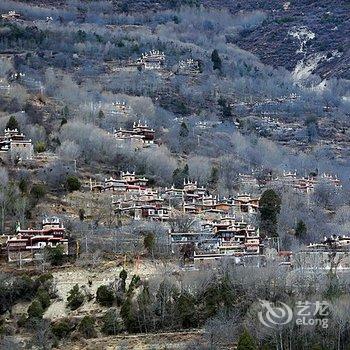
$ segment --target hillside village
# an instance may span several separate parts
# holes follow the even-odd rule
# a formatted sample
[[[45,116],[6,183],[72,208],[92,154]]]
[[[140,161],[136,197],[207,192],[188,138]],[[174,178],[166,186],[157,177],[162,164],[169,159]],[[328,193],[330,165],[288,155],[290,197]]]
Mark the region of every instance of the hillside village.
[[[290,29],[289,13],[299,13],[294,2],[264,4],[251,2],[232,4],[216,1],[115,2],[109,1],[76,2],[20,1],[5,0],[0,6],[0,349],[7,349],[269,349],[348,349],[350,300],[348,295],[350,264],[350,183],[349,82],[345,73],[344,48],[335,49],[319,31],[311,32],[305,27]],[[286,32],[289,39],[302,40],[295,53],[304,52],[306,64],[309,41],[325,42],[320,65],[302,77],[279,57],[272,64],[267,53],[260,56],[262,38],[254,39],[257,32],[265,35],[266,48],[278,36]],[[295,318],[271,327],[260,321],[266,303],[289,306]],[[316,310],[310,319],[321,324],[294,325],[300,303],[327,303],[327,314]],[[339,28],[343,27],[344,3],[340,2],[331,14],[323,3],[313,9],[317,15],[324,10],[325,29],[337,15]],[[271,28],[278,24],[281,32],[266,37],[264,26]],[[332,72],[325,72],[333,66],[325,62],[339,62]],[[304,13],[294,21],[303,21]]]

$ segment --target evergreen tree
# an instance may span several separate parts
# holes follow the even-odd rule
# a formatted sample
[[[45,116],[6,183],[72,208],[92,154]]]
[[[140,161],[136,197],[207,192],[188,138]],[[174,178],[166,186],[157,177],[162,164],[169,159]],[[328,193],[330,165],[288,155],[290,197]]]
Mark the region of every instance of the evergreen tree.
[[[137,299],[138,309],[138,316],[140,331],[142,332],[146,332],[146,333],[152,330],[152,326],[153,326],[152,322],[153,312],[152,306],[151,297],[148,285],[146,282],[143,286],[142,290]]]
[[[61,127],[66,124],[67,124],[68,121],[67,120],[64,116],[61,120]]]
[[[26,194],[28,191],[28,180],[24,178],[21,178],[19,182],[18,186],[22,194]]]
[[[183,186],[184,180],[189,178],[189,168],[187,164],[186,164],[183,169],[179,168],[175,169],[173,173],[173,183],[176,188],[180,188]]]
[[[185,122],[182,122],[180,126],[179,136],[183,138],[184,138],[188,137],[189,133],[189,130]]]
[[[67,118],[69,115],[69,109],[67,105],[62,109],[62,112],[61,113],[63,118],[66,119],[67,119]]]
[[[121,329],[120,325],[118,321],[118,317],[115,310],[113,309],[112,309],[107,311],[102,320],[102,326],[101,330],[104,334],[109,335],[115,335],[119,333]]]
[[[127,331],[131,333],[135,331],[136,327],[136,320],[133,313],[132,306],[131,298],[129,297],[127,298],[126,298],[121,307],[120,312],[120,316],[121,316]]]
[[[101,122],[102,119],[104,119],[105,115],[103,111],[104,110],[99,110],[98,117],[98,118]]]
[[[295,230],[295,236],[301,239],[305,238],[307,233],[307,229],[305,224],[303,220],[299,220],[297,223]]]
[[[215,166],[213,166],[211,170],[211,173],[209,183],[212,188],[215,188],[219,180],[219,169]]]
[[[199,299],[203,302],[202,308],[204,312],[204,317],[207,318],[214,316],[220,309],[227,313],[234,307],[236,300],[242,296],[243,291],[240,291],[237,287],[233,285],[228,275],[226,274],[220,278],[212,280],[208,287],[204,290],[203,295],[201,295]]]
[[[237,350],[257,350],[258,348],[253,337],[251,336],[247,330],[244,330],[240,337],[239,338],[237,348]]]
[[[215,48],[212,53],[211,58],[213,65],[213,70],[217,70],[221,71],[222,67],[222,62],[217,50]]]
[[[221,96],[218,101],[218,104],[220,107],[222,115],[222,119],[224,120],[228,120],[232,119],[232,112],[230,104]]]
[[[16,130],[20,131],[19,125],[15,117],[13,116],[11,116],[8,121],[5,128],[8,129],[13,130],[18,129]]]
[[[183,169],[182,174],[185,180],[187,178],[188,180],[189,176],[189,167],[187,163],[186,163]]]
[[[310,143],[314,142],[318,135],[318,120],[316,116],[308,116],[305,121],[306,128],[307,132],[308,142]]]
[[[144,238],[144,246],[145,248],[152,257],[154,257],[155,240],[155,235],[152,233],[148,233]]]
[[[127,293],[130,296],[132,296],[135,289],[139,287],[140,285],[141,280],[139,276],[137,275],[133,275],[131,280],[129,286]]]
[[[194,328],[198,326],[198,318],[196,305],[194,296],[187,292],[182,292],[176,302],[175,311],[176,309],[176,315],[181,327],[184,328]]]
[[[93,317],[89,316],[84,316],[79,325],[79,330],[85,338],[91,338],[96,336],[95,325],[95,321]]]
[[[342,293],[342,289],[341,284],[338,277],[333,273],[329,271],[327,285],[325,290],[323,294],[325,298],[332,301],[335,300],[340,297]]]
[[[126,288],[126,287],[127,271],[124,269],[120,272],[119,277],[122,281],[122,291],[125,292]]]
[[[260,227],[263,235],[273,237],[277,237],[277,218],[280,211],[281,204],[281,200],[278,194],[272,189],[267,189],[262,195],[259,202],[259,207],[261,223]]]
[[[83,304],[84,300],[85,299],[83,294],[80,292],[78,284],[77,284],[69,291],[67,300],[68,302],[68,306],[71,310],[75,310]]]

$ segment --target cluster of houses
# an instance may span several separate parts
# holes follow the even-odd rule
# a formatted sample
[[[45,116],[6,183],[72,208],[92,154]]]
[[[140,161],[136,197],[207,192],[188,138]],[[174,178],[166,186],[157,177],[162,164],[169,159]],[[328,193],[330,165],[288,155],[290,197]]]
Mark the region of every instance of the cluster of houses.
[[[166,56],[164,52],[157,50],[151,50],[148,52],[144,53],[136,60],[129,60],[122,65],[124,66],[115,69],[119,70],[123,68],[135,70],[135,69],[144,70],[150,70],[157,71],[164,70],[166,61]],[[177,65],[174,68],[173,73],[180,75],[196,76],[201,73],[200,61],[190,58],[179,61]]]
[[[199,62],[198,60],[188,59],[186,60],[182,60],[179,62],[176,74],[183,75],[198,75],[201,71],[200,67]]]
[[[115,179],[111,177],[109,179],[105,179],[103,182],[99,181],[94,181],[90,180],[89,182],[85,184],[91,191],[98,192],[111,192],[117,194],[122,194],[131,193],[134,191],[138,191],[143,190],[147,185],[149,179],[135,175],[135,172],[131,172],[125,171],[127,172],[121,172],[120,179]]]
[[[255,216],[259,210],[259,197],[244,193],[222,198],[212,193],[203,186],[199,186],[197,182],[186,179],[180,189],[174,186],[167,188],[153,188],[146,177],[137,175],[133,172],[122,172],[118,178],[109,177],[102,181],[95,181],[91,180],[85,184],[87,190],[110,195],[115,214],[133,220],[145,220],[163,223],[169,227],[168,242],[173,253],[178,253],[197,267],[206,267],[224,259],[231,259],[237,264],[245,264],[252,261],[256,266],[264,263],[266,243],[260,235],[259,228],[254,226]],[[7,237],[2,246],[9,262],[25,262],[44,259],[45,248],[62,245],[64,254],[69,253],[68,238],[65,229],[58,218],[45,218],[40,229],[23,229],[18,225],[15,234]],[[305,251],[309,254],[322,251],[326,254],[331,250],[339,252],[350,251],[350,237],[340,236],[332,236],[319,243],[310,244]],[[176,220],[191,219],[191,224],[187,226],[176,225]],[[296,173],[285,173],[284,178],[294,183]],[[328,178],[335,179],[327,175],[323,175]],[[247,181],[251,181],[251,177],[247,177]],[[179,227],[187,227],[185,230]]]
[[[249,224],[249,219],[257,213],[259,208],[259,197],[254,197],[246,193],[226,198],[219,198],[203,186],[199,186],[196,181],[185,180],[181,189],[174,186],[167,188],[150,188],[148,179],[137,175],[133,172],[122,172],[117,180],[111,177],[101,182],[91,181],[85,185],[89,190],[103,193],[108,192],[112,195],[115,214],[135,220],[148,220],[168,224],[169,228],[178,215],[182,215],[193,218],[193,222],[200,223],[200,228],[192,228],[184,232],[169,232],[169,243],[174,251],[179,250],[182,246],[190,244],[196,254],[192,256],[193,260],[199,263],[217,259],[223,256],[233,256],[237,257],[248,256],[258,256],[262,254],[263,248],[258,229]]]
[[[164,53],[160,51],[156,50],[151,50],[151,51],[147,53],[143,53],[140,58],[136,61],[136,65],[142,69],[149,70],[158,70],[164,67],[166,57]]]
[[[115,214],[135,220],[149,220],[169,224],[169,242],[174,252],[189,247],[192,251],[191,258],[196,265],[205,265],[224,258],[234,258],[236,262],[252,257],[262,258],[264,249],[264,245],[258,229],[252,223],[259,210],[259,196],[255,196],[245,193],[241,193],[234,196],[220,198],[203,186],[199,186],[197,182],[185,179],[180,189],[174,186],[162,188],[150,188],[148,179],[129,172],[122,172],[119,179],[109,178],[102,182],[89,182],[90,191],[110,192],[113,198],[113,205]],[[292,187],[304,193],[309,193],[317,182],[322,180],[328,181],[335,186],[342,186],[337,178],[328,174],[306,178],[299,178],[295,172],[285,172],[277,179],[270,179]],[[178,214],[192,217],[196,225],[185,232],[178,232],[173,229],[172,223]],[[247,184],[258,185],[257,179],[252,175],[241,174],[241,180]],[[350,243],[350,238],[337,238],[342,245]]]
[[[288,142],[292,138],[296,139],[296,137],[302,130],[302,126],[297,122],[291,122],[285,123],[278,119],[274,118],[270,116],[262,116],[257,117],[252,117],[255,125],[255,129],[259,134],[264,136],[266,135],[270,135],[277,140],[282,142]]]
[[[284,172],[282,177],[276,179],[275,181],[281,182],[285,185],[289,186],[294,189],[302,193],[308,194],[313,192],[317,183],[324,182],[333,186],[337,188],[341,188],[341,183],[337,176],[330,174],[322,173],[321,175],[317,175],[304,177],[299,177],[296,171],[292,172]]]
[[[291,264],[295,269],[301,268],[316,269],[326,271],[332,271],[334,274],[336,271],[349,271],[350,267],[350,236],[341,235],[332,235],[329,237],[325,237],[321,242],[311,243],[303,249],[293,254],[292,255]]]
[[[200,230],[192,232],[170,232],[170,240],[173,252],[176,250],[183,251],[185,248],[192,249],[193,253],[192,258],[194,262],[195,266],[205,266],[224,258],[234,258],[236,262],[243,262],[245,259],[253,257],[258,258],[262,256],[264,246],[258,229],[251,225],[244,219],[238,219],[233,215],[226,215],[214,220],[209,220],[202,223]]]
[[[140,121],[134,123],[132,129],[130,130],[120,128],[119,130],[114,130],[114,136],[117,141],[118,147],[129,147],[137,149],[138,148],[149,147],[155,145],[155,131],[147,125],[147,123],[142,124]]]
[[[114,112],[115,114],[127,117],[129,117],[131,113],[131,107],[129,106],[124,102],[119,102],[117,101],[112,104],[113,108],[112,114]]]
[[[4,135],[0,136],[0,159],[23,160],[29,160],[33,158],[33,146],[31,140],[26,138],[24,134],[19,132],[17,129],[5,129]]]
[[[330,251],[328,250],[337,251],[350,251],[350,237],[348,236],[343,235],[341,236],[337,235],[333,235],[329,237],[324,237],[323,241],[315,243],[312,243],[307,246],[307,250],[312,251]]]
[[[3,251],[6,255],[9,262],[28,262],[36,260],[42,260],[45,248],[53,248],[59,245],[63,247],[63,254],[68,255],[68,238],[64,227],[56,217],[46,218],[42,221],[41,229],[35,229],[30,228],[26,229],[22,229],[18,224],[15,235],[8,236],[3,246]]]
[[[325,183],[335,187],[336,188],[340,188],[342,187],[340,179],[336,175],[325,173],[319,175],[299,176],[296,171],[283,171],[283,173],[275,177],[271,176],[263,180],[265,181],[258,181],[253,171],[251,174],[239,174],[239,180],[241,184],[249,188],[255,188],[255,189],[267,187],[278,187],[282,186],[287,188],[291,188],[301,193],[308,194],[313,193],[314,190],[317,184],[321,183]]]
[[[21,15],[15,11],[13,10],[1,15],[1,18],[5,20],[13,20],[21,18]]]

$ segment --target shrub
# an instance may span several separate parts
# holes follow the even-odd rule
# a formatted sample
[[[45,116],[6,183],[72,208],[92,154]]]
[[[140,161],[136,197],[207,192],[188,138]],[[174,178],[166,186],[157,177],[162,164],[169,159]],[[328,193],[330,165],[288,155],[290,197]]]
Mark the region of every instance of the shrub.
[[[79,325],[79,330],[85,338],[91,338],[96,336],[96,332],[94,327],[95,321],[93,317],[89,316],[85,316],[81,321]]]
[[[52,332],[57,338],[61,339],[67,337],[71,331],[71,327],[68,321],[66,320],[62,320],[52,325]]]
[[[13,290],[14,290],[18,298],[25,300],[32,300],[36,293],[37,289],[37,287],[34,281],[27,275],[23,275],[15,279],[13,286]]]
[[[31,189],[30,194],[33,199],[38,200],[44,197],[46,193],[46,189],[44,185],[42,184],[34,184]]]
[[[77,191],[78,190],[81,188],[81,184],[78,178],[74,176],[68,176],[66,182],[66,187],[69,192]]]
[[[24,327],[26,325],[27,319],[26,315],[25,314],[21,314],[18,319],[17,322],[18,327]]]
[[[46,273],[41,275],[35,280],[36,284],[42,285],[51,284],[51,283],[53,279],[53,275],[50,273]]]
[[[42,318],[43,314],[44,314],[44,310],[40,301],[38,300],[34,300],[28,308],[27,312],[30,319],[35,318]]]
[[[62,265],[62,264],[64,260],[64,247],[61,245],[57,245],[56,247],[52,247],[48,248],[48,254],[50,262],[53,266],[57,266]]]
[[[37,142],[36,142],[35,146],[35,150],[37,153],[41,153],[46,151],[46,143],[43,141],[39,141]]]
[[[44,310],[48,308],[50,304],[50,296],[47,290],[42,287],[41,286],[38,290],[36,298],[41,304]]]
[[[68,295],[69,294],[67,299],[68,303],[68,306],[71,310],[75,310],[81,306],[84,302],[84,295],[80,292],[78,284],[77,284],[69,291]]]
[[[19,181],[19,182],[18,186],[22,194],[26,194],[28,190],[28,183],[27,179],[23,178]]]
[[[111,306],[113,303],[115,299],[115,296],[113,292],[108,286],[102,285],[97,289],[96,298],[96,299],[100,305],[105,306]]]

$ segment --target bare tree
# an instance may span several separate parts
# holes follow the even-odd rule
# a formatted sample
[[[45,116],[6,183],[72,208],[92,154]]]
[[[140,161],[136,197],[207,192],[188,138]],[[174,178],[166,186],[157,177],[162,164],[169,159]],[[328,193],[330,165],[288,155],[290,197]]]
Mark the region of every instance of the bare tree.
[[[2,234],[4,233],[5,217],[6,206],[7,200],[7,188],[9,179],[8,176],[6,169],[2,168],[0,168],[0,197],[1,217],[1,230]]]
[[[191,230],[191,229],[194,225],[196,221],[196,219],[190,215],[182,212],[178,210],[173,210],[170,215],[169,222],[172,232],[187,232]]]
[[[331,303],[330,308],[332,313],[333,319],[335,322],[338,328],[337,333],[337,350],[341,350],[342,338],[345,330],[349,328],[350,322],[350,301],[349,296],[345,295],[335,300]]]

